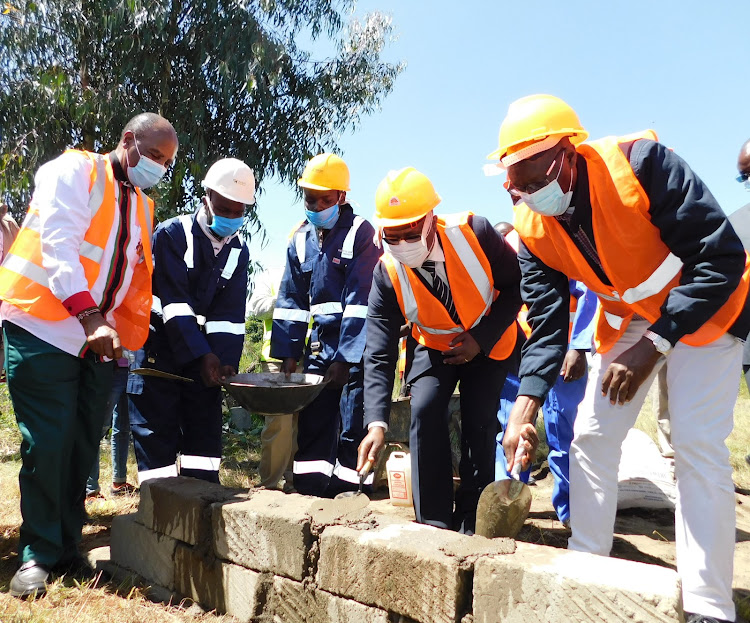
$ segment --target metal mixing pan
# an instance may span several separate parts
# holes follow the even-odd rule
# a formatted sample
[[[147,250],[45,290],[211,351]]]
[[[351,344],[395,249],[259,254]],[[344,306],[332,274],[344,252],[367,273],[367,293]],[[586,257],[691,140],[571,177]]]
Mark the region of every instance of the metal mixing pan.
[[[229,378],[224,382],[224,386],[233,398],[243,407],[247,410],[262,415],[278,415],[291,413],[301,410],[313,401],[327,384],[320,375],[310,374],[294,373],[288,378],[282,373],[248,373],[237,375]]]

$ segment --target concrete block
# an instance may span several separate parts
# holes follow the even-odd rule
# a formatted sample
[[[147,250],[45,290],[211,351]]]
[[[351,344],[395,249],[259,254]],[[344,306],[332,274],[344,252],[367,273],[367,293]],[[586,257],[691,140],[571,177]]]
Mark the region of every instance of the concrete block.
[[[135,513],[131,514],[118,516],[113,519],[110,544],[112,562],[119,566],[132,570],[147,581],[172,590],[174,586],[174,554],[177,543],[175,539],[157,533],[137,522]]]
[[[137,521],[154,531],[192,545],[206,543],[211,534],[211,516],[210,505],[217,502],[245,499],[248,495],[246,490],[226,488],[220,485],[186,477],[152,479],[143,483],[140,488],[141,494],[137,517]]]
[[[676,571],[657,566],[519,542],[515,555],[481,559],[475,564],[473,610],[475,623],[567,623],[571,621],[607,623],[621,621],[646,623],[681,621],[681,587]]]
[[[178,593],[191,599],[207,609],[214,609],[221,613],[230,614],[243,623],[250,623],[254,617],[259,615],[265,600],[263,575],[240,566],[220,561],[212,556],[208,557],[201,555],[192,548],[179,543],[175,552],[175,587]]]
[[[279,491],[255,490],[247,501],[213,505],[214,551],[217,557],[257,571],[268,572],[299,580],[305,575],[308,564],[308,553],[312,544],[311,523],[306,511],[312,498],[295,494],[285,494]]]
[[[481,537],[470,537],[449,531],[412,523],[388,523],[384,521],[382,526],[369,530],[361,530],[344,526],[327,527],[319,538],[320,556],[318,561],[317,584],[323,590],[426,623],[453,623],[469,610],[471,605],[471,576],[474,560],[479,556],[511,553],[514,549],[514,542],[507,539],[488,540]]]
[[[354,601],[338,597],[309,585],[276,576],[273,580],[273,589],[266,612],[272,614],[274,623],[389,623],[388,613],[380,609],[366,606]]]

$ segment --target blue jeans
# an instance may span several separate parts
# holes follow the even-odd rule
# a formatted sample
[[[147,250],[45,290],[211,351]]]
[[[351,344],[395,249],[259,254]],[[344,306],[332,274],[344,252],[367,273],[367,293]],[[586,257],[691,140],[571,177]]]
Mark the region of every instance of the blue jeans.
[[[551,389],[542,407],[547,441],[549,448],[548,463],[554,479],[552,503],[561,522],[568,521],[570,517],[569,494],[569,451],[573,436],[573,427],[579,404],[584,397],[587,381],[587,372],[582,378],[571,382],[564,382],[562,376],[558,376],[556,383]],[[516,376],[508,374],[503,390],[498,411],[498,419],[504,432],[512,408],[515,401],[520,382]],[[495,480],[509,479],[502,445],[503,431],[497,435],[497,442]],[[530,470],[521,473],[520,479],[527,483]]]
[[[113,483],[125,483],[127,479],[127,463],[130,435],[129,408],[129,400],[126,391],[128,375],[128,368],[116,366],[114,370],[112,389],[104,412],[113,414],[111,418],[105,417],[101,438],[105,436],[111,427],[112,431],[111,446],[113,473]],[[97,455],[87,482],[86,489],[87,495],[98,492],[100,488],[99,484],[100,464],[100,453],[97,449]]]

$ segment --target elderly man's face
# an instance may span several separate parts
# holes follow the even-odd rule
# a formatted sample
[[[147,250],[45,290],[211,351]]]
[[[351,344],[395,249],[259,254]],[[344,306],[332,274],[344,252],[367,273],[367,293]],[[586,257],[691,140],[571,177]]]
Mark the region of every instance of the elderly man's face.
[[[177,138],[171,131],[161,130],[154,130],[149,132],[141,132],[137,138],[133,132],[126,132],[123,138],[123,145],[127,152],[129,166],[136,166],[142,155],[165,167],[170,167],[174,162],[178,146]]]

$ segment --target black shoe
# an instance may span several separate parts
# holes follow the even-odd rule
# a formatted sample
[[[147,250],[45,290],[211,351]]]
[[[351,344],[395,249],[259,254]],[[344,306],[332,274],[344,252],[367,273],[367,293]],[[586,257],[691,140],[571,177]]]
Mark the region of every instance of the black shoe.
[[[729,620],[719,619],[705,615],[686,613],[686,623],[731,623]]]
[[[46,584],[50,574],[50,568],[33,560],[32,560],[22,564],[13,577],[10,584],[10,594],[15,597],[26,597],[32,595],[39,597],[46,593]]]

